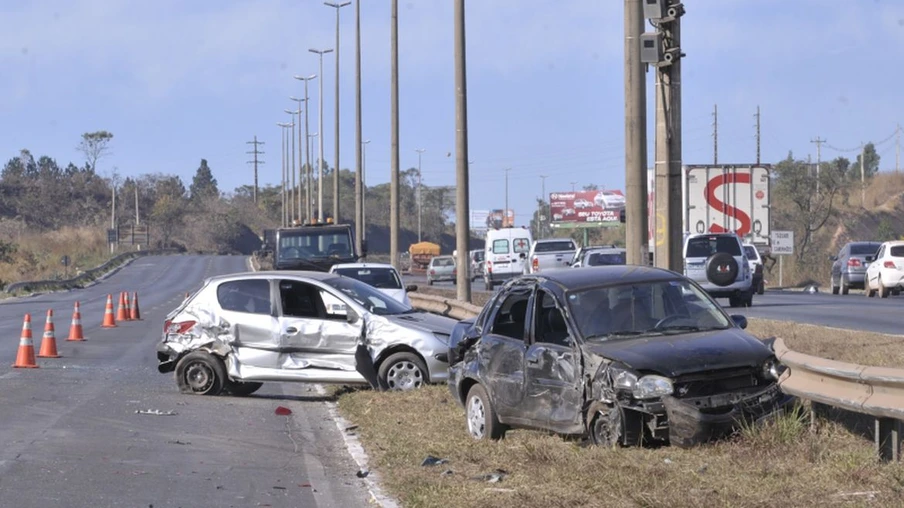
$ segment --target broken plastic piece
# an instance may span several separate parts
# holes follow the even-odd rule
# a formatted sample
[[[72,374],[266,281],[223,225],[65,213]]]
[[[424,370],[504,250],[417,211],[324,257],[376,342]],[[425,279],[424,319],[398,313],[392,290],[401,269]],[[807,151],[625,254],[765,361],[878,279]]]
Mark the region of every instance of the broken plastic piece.
[[[286,416],[291,415],[292,411],[288,408],[282,406],[278,406],[275,411],[275,415]]]
[[[152,415],[165,416],[171,416],[179,414],[174,411],[162,411],[154,409],[149,409],[147,410],[136,410],[135,413],[138,414]]]
[[[435,457],[429,454],[422,462],[421,467],[433,466],[442,464],[446,464],[448,461],[447,459]]]
[[[364,478],[368,476],[369,474],[369,470],[363,469],[357,471],[356,476],[359,478]]]
[[[499,483],[508,475],[507,471],[501,469],[497,469],[493,472],[488,474],[475,477],[471,479],[476,480],[484,481],[490,483]]]

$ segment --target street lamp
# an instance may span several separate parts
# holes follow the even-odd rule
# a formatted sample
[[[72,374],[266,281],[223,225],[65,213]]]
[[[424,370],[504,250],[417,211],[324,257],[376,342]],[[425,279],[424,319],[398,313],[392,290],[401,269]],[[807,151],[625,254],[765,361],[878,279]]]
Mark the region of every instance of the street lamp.
[[[289,187],[288,197],[289,221],[290,226],[294,220],[295,214],[295,185],[296,187],[295,170],[296,166],[295,162],[295,118],[296,112],[291,110],[286,109],[284,111],[292,116],[291,131],[291,157],[287,157],[287,162],[291,161],[288,167],[286,182]],[[291,185],[289,182],[289,174],[291,174]],[[287,142],[287,148],[290,146]]]
[[[335,168],[333,178],[334,185],[333,190],[333,209],[334,221],[339,222],[339,201],[340,139],[339,120],[340,122],[340,110],[339,65],[339,47],[340,49],[339,25],[340,17],[339,12],[342,7],[350,5],[350,0],[342,3],[323,2],[325,5],[336,9],[335,66],[336,79],[335,86],[335,140],[334,163]]]
[[[302,188],[305,184],[305,180],[302,171],[304,166],[302,137],[301,120],[301,104],[306,99],[300,99],[290,95],[289,99],[297,103],[297,109],[295,113],[298,117],[297,123],[298,127],[298,161],[297,170],[293,175],[293,189],[294,185],[295,174],[298,174],[298,181],[299,185],[296,191],[296,196],[298,216],[298,221],[306,221],[307,210],[303,213],[301,192]]]
[[[421,233],[422,229],[421,222],[422,209],[421,202],[421,159],[422,153],[426,151],[426,149],[417,149],[415,150],[418,154],[418,179],[416,193],[417,210],[418,226],[418,242],[421,243]]]
[[[323,197],[322,179],[323,165],[323,136],[320,134],[319,143],[318,178],[318,197],[317,201],[318,207],[318,221],[323,221],[323,209],[322,205]],[[319,103],[319,133],[323,133],[323,79],[320,80]],[[312,48],[308,50],[313,53],[318,54],[319,58],[319,67],[320,71],[319,75],[323,76],[323,55],[332,52],[332,49],[317,50]]]
[[[286,192],[287,188],[287,161],[286,146],[287,128],[291,125],[287,123],[276,123],[281,129],[281,146],[282,168],[282,226],[286,227],[288,223],[287,206]]]
[[[362,148],[362,156],[361,175],[362,183],[361,206],[362,236],[362,240],[366,238],[366,193],[367,189],[366,182],[366,145],[370,143],[369,139],[361,142]]]
[[[305,133],[306,167],[306,179],[307,185],[305,190],[306,206],[306,210],[305,214],[309,221],[313,215],[312,204],[312,189],[310,188],[313,177],[313,172],[310,155],[311,147],[309,142],[311,137],[308,133],[308,111],[310,110],[308,92],[308,81],[317,77],[317,75],[311,75],[306,77],[297,75],[293,78],[303,81],[305,91],[304,100],[306,104],[305,113]]]
[[[315,201],[313,193],[313,188],[309,190],[310,198],[309,205],[311,209],[310,213],[313,222],[314,210],[313,211]],[[319,137],[319,133],[316,132],[308,135],[308,143],[311,147],[311,139]],[[309,181],[313,180],[313,171],[312,167],[309,167]]]

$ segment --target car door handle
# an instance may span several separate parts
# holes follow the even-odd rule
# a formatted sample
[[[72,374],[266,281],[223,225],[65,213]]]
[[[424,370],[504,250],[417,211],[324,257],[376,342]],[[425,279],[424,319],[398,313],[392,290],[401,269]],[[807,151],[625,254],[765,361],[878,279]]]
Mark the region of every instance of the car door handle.
[[[539,358],[529,358],[526,360],[528,365],[539,365],[540,361]]]
[[[297,332],[298,330],[294,327],[289,327],[286,329],[286,333],[289,334],[293,334]]]

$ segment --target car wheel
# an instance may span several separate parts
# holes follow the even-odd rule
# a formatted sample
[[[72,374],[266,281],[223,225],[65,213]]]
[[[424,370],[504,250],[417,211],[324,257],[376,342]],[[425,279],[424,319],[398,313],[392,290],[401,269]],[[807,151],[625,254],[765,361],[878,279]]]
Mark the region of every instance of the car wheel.
[[[251,395],[262,387],[263,383],[259,382],[245,382],[230,380],[226,384],[225,389],[230,395],[242,397]]]
[[[867,297],[871,298],[876,295],[876,291],[870,288],[868,281],[865,284],[865,289],[864,293]]]
[[[741,304],[740,298],[735,296],[731,296],[730,298],[729,296],[729,305],[731,308],[735,308],[740,306]]]
[[[897,296],[900,295],[901,291],[900,289],[892,289],[891,291],[891,295],[893,296]]]
[[[845,279],[843,275],[841,278],[841,294],[844,295],[848,295],[849,293],[850,287],[846,280]]]
[[[761,280],[758,284],[756,293],[759,295],[763,295],[765,291],[765,288],[764,281]]]
[[[414,353],[407,352],[393,353],[381,363],[378,372],[379,378],[385,389],[392,390],[407,391],[421,387],[427,380],[428,372],[424,361]]]
[[[889,289],[883,285],[882,281],[880,277],[877,282],[878,286],[878,293],[881,298],[887,298],[889,295]]]
[[[222,392],[227,378],[225,366],[220,358],[204,351],[194,351],[184,356],[176,365],[175,373],[177,384],[181,392],[202,395],[217,395]]]
[[[590,427],[590,436],[591,442],[595,445],[605,447],[615,447],[621,443],[624,432],[623,420],[618,407],[612,407],[599,410],[593,415]]]
[[[830,277],[830,279],[831,293],[834,295],[838,295],[839,293],[840,288],[834,284],[834,278]]]
[[[740,302],[742,306],[748,307],[752,307],[753,298],[754,294],[754,290],[752,288],[751,290],[747,296],[742,298]]]
[[[427,281],[427,285],[432,287],[433,283],[432,279],[428,278]]]
[[[487,439],[498,440],[504,437],[504,428],[499,421],[490,401],[485,389],[481,385],[475,384],[469,391],[466,401],[466,413],[468,433],[476,440],[483,440]]]
[[[489,291],[493,291],[494,287],[492,279],[487,278],[485,281],[486,290]]]

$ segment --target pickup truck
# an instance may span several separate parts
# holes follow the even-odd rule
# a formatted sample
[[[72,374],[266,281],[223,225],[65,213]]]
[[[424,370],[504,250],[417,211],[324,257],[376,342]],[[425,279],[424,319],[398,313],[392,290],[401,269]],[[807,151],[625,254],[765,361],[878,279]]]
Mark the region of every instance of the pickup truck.
[[[557,268],[564,268],[569,267],[577,250],[575,243],[570,239],[560,239],[545,239],[537,240],[533,243],[528,256],[529,262],[525,267],[525,273],[538,273],[542,271]]]

